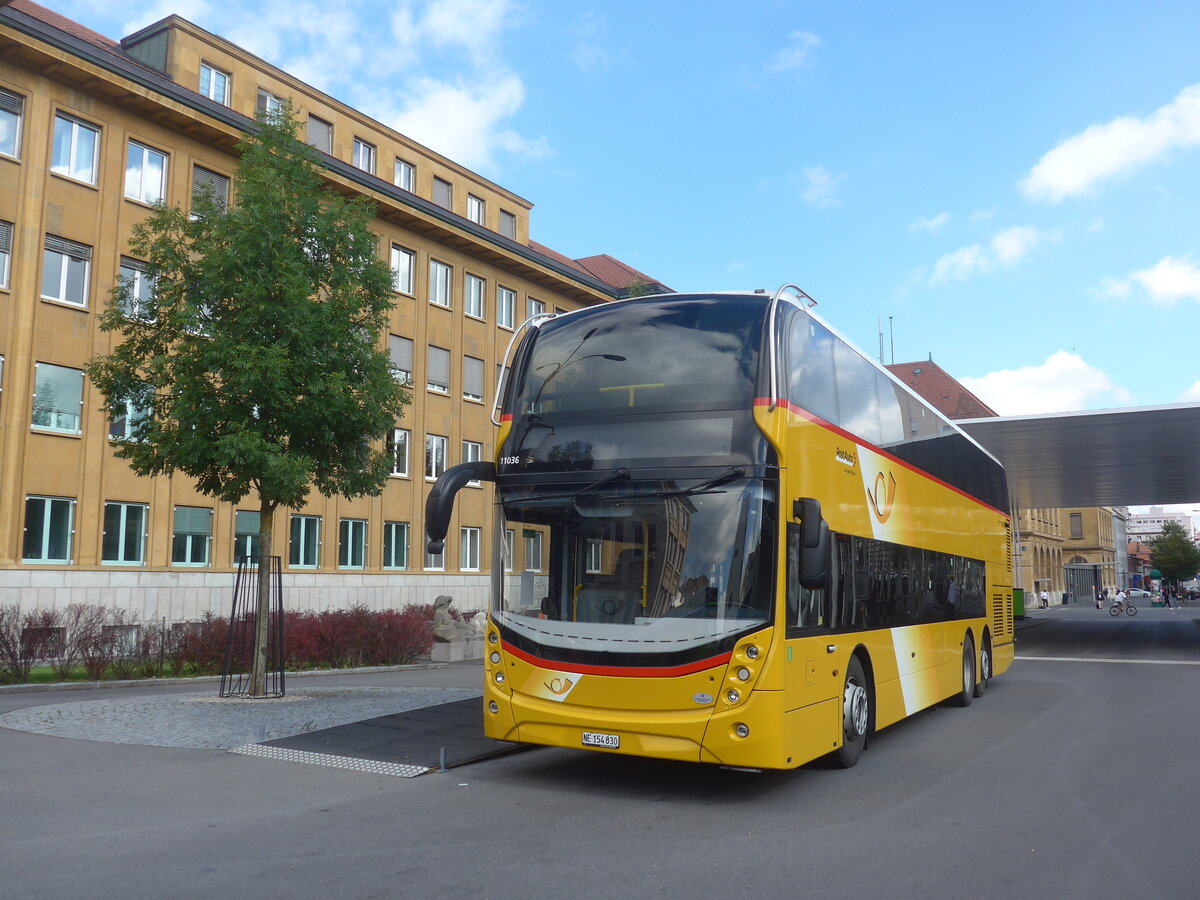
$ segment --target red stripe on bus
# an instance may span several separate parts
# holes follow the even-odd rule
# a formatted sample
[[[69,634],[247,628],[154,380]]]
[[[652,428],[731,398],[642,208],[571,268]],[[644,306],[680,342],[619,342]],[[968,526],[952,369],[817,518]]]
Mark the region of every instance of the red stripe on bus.
[[[543,660],[517,648],[507,641],[501,640],[501,646],[507,652],[527,663],[545,669],[553,666],[555,670],[568,670],[573,673],[611,676],[618,677],[672,677],[690,674],[727,664],[731,658],[731,652],[726,652],[717,656],[674,667],[634,667],[587,665],[579,665],[563,663],[553,663]]]
[[[794,414],[855,443],[866,447],[905,468],[968,499],[1009,519],[1010,514],[998,509],[955,486],[948,483],[881,448],[880,448],[810,412],[801,408],[782,398],[774,402],[768,398],[756,398],[753,406],[781,406]]]

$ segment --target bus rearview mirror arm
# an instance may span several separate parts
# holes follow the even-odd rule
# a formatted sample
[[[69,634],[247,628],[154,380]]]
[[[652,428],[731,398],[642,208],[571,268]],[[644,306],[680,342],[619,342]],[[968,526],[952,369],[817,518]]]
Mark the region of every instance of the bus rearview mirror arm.
[[[793,517],[801,519],[799,573],[799,582],[802,587],[815,590],[826,588],[830,574],[830,535],[828,527],[822,516],[820,502],[812,498],[801,498],[793,501]]]
[[[489,461],[472,461],[453,466],[446,470],[439,476],[427,498],[425,516],[427,540],[427,551],[431,554],[443,553],[445,537],[451,518],[455,496],[464,485],[471,481],[485,481],[494,482],[496,478],[496,465]]]

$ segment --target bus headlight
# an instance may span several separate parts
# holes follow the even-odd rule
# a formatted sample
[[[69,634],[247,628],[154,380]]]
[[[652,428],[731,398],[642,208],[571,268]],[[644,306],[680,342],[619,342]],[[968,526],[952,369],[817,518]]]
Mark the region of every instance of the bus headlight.
[[[493,651],[490,655],[490,661],[494,664],[498,664],[501,660],[501,655],[497,652]]]
[[[498,633],[494,631],[489,632],[488,639],[490,643],[496,643],[498,640]]]
[[[499,708],[497,703],[494,700],[489,702],[489,712],[493,714],[497,713]]]
[[[756,660],[759,656],[760,652],[757,645],[751,644],[746,647],[745,653],[747,657],[752,660]]]
[[[736,676],[739,680],[745,682],[749,680],[751,676],[750,670],[746,667],[742,667],[737,670]]]
[[[496,672],[494,678],[494,679],[497,684],[501,684],[505,681],[505,677],[503,672]]]
[[[727,699],[730,704],[736,704],[740,699],[740,693],[735,689],[730,689],[727,693]]]
[[[747,738],[749,734],[749,729],[747,725],[743,723],[737,723],[734,730],[738,738]]]

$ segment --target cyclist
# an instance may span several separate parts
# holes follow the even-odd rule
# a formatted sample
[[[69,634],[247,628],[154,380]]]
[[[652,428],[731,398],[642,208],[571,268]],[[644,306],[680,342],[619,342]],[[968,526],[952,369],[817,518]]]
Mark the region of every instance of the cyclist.
[[[1127,595],[1123,589],[1118,589],[1113,605],[1116,608],[1121,611],[1124,611],[1126,602]]]

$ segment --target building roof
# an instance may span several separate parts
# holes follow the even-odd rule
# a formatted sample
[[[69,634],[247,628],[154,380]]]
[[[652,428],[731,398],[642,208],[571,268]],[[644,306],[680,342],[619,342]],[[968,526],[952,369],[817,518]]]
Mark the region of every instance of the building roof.
[[[672,292],[669,288],[642,272],[606,254],[601,254],[582,258],[575,261],[582,267],[598,279],[617,288],[628,288],[637,284],[645,284],[656,292]]]
[[[8,5],[12,9],[26,14],[55,28],[110,52],[124,56],[119,43],[55,12],[29,0],[13,0],[9,3],[0,2],[0,6]]]
[[[925,361],[886,365],[890,372],[949,419],[970,419],[998,416],[996,412],[929,358]]]

